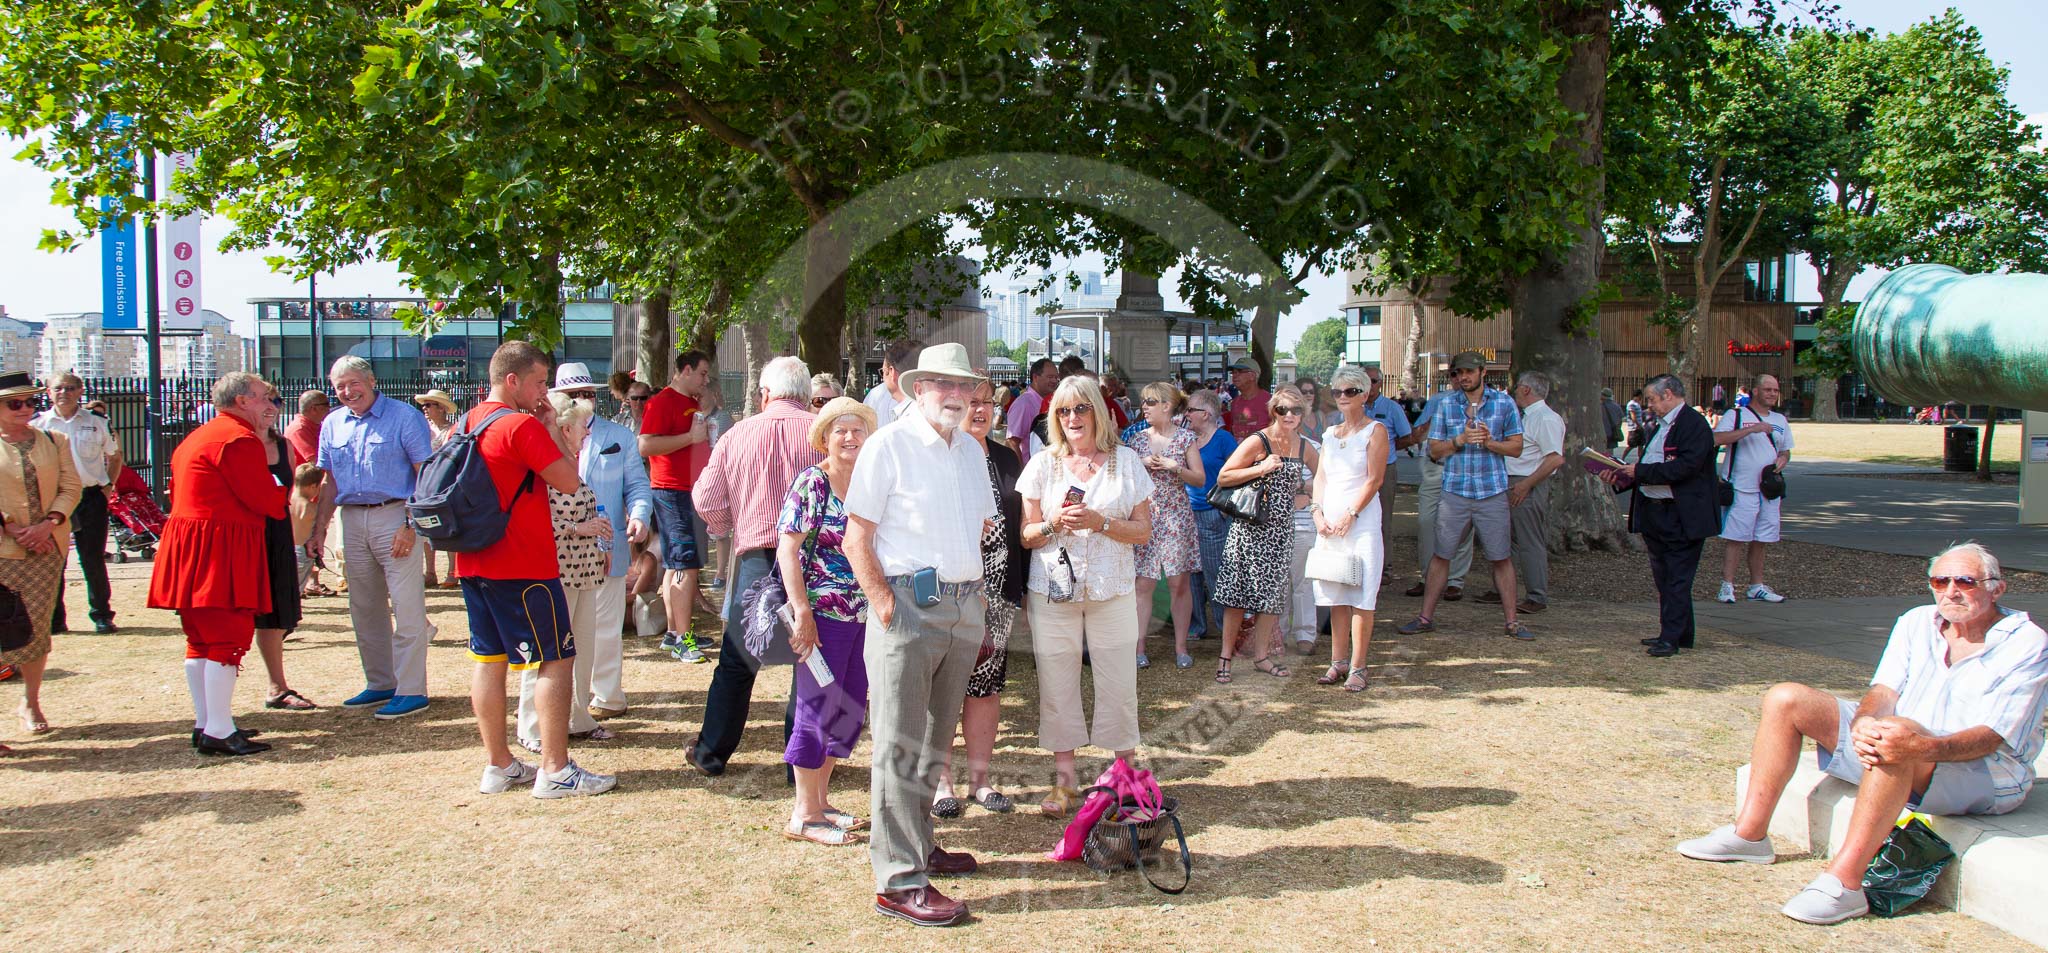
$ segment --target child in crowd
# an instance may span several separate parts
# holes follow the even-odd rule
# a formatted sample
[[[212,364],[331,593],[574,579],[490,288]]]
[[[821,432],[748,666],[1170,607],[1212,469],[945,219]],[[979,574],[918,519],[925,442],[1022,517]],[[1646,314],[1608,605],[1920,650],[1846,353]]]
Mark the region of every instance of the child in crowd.
[[[319,506],[323,473],[312,461],[298,465],[293,476],[293,492],[288,506],[297,558],[299,583],[302,592],[306,592],[309,579],[317,586],[317,570],[325,568],[323,554],[309,551],[307,544],[311,537]]]

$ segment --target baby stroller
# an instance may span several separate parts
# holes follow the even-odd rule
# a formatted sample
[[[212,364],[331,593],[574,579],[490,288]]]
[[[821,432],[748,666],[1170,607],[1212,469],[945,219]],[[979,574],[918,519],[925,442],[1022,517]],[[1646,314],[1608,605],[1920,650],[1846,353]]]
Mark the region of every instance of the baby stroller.
[[[112,533],[117,545],[114,555],[116,563],[125,563],[131,554],[140,559],[152,559],[165,523],[165,515],[155,502],[148,486],[133,469],[123,467],[115,483],[115,492],[108,502],[109,513],[118,524]]]

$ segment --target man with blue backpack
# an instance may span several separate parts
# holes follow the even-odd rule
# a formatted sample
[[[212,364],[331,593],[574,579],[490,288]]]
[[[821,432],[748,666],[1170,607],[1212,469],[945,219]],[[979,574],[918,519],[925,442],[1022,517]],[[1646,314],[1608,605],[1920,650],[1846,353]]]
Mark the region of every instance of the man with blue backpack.
[[[536,799],[601,794],[615,786],[615,778],[586,771],[569,758],[567,747],[575,646],[566,597],[561,585],[547,490],[574,493],[582,482],[553,421],[554,411],[547,399],[550,370],[546,353],[522,341],[508,341],[498,348],[490,361],[491,389],[487,398],[469,411],[422,471],[409,509],[414,522],[437,550],[453,551],[468,614],[470,656],[478,662],[471,697],[488,760],[479,786],[482,793],[503,793],[516,784],[529,784]],[[515,759],[506,740],[507,671],[538,669],[535,697],[542,757],[538,768]]]

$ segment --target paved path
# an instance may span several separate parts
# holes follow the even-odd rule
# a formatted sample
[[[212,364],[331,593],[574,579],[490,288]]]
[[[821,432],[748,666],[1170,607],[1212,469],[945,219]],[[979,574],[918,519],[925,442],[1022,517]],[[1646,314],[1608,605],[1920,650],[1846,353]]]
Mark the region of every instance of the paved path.
[[[1849,462],[1796,460],[1787,475],[1791,490],[1784,512],[1784,536],[1789,539],[1870,552],[1929,557],[1953,542],[1974,539],[1993,549],[2007,568],[2048,573],[2048,526],[2019,526],[2017,486],[1936,480],[1884,479],[1889,474],[1929,472],[1923,468]],[[1929,601],[1917,592],[1892,599],[1852,598],[1793,600],[1773,605],[1743,601],[1731,606],[1708,600],[1695,603],[1698,623],[1735,634],[1875,666],[1895,619],[1907,609]],[[2019,595],[2003,601],[2009,606],[2048,620],[2048,595]],[[1404,456],[1398,469],[1403,483],[1415,483],[1420,464]],[[1643,605],[1654,616],[1655,603]]]

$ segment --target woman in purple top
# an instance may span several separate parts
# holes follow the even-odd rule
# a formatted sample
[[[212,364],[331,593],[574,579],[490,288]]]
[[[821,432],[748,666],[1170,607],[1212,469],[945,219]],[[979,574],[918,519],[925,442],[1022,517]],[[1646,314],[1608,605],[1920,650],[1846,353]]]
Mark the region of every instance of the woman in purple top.
[[[876,413],[855,398],[837,397],[823,407],[809,431],[811,446],[826,456],[824,462],[800,472],[790,489],[778,520],[777,562],[794,620],[791,646],[801,660],[816,652],[830,671],[831,684],[822,686],[808,664],[799,663],[794,672],[795,715],[784,758],[794,769],[797,800],[784,836],[835,847],[853,843],[853,832],[866,827],[868,822],[828,805],[829,780],[836,761],[850,755],[865,721],[868,679],[863,660],[866,602],[842,548],[847,523],[843,502],[860,448],[876,427]]]

